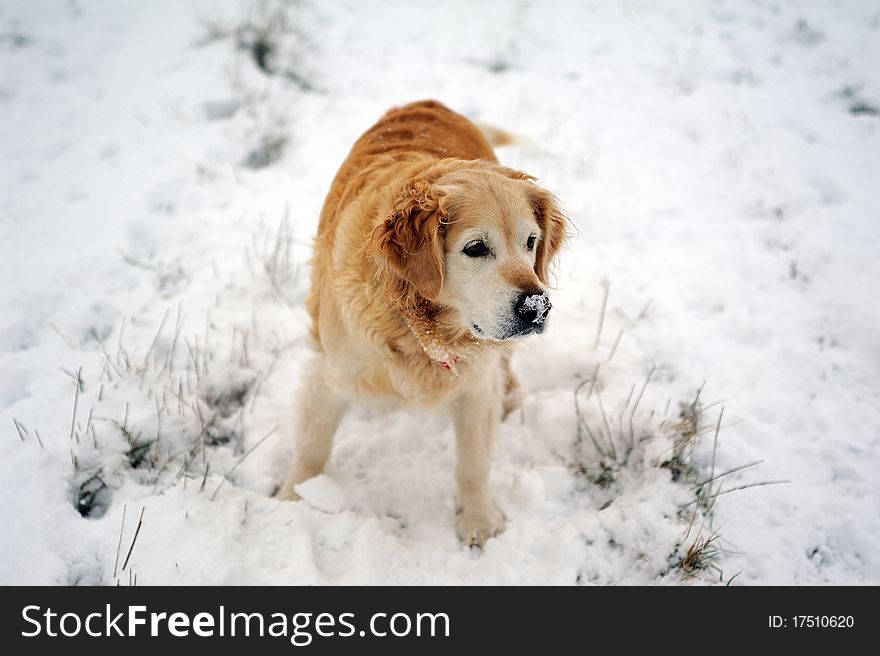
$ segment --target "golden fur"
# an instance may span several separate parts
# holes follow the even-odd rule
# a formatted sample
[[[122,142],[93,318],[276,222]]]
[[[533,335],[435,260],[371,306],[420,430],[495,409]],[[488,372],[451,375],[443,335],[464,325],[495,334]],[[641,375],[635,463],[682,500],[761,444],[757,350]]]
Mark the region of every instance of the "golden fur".
[[[530,176],[499,165],[488,140],[472,122],[435,101],[422,101],[389,111],[355,143],[335,178],[322,209],[312,263],[311,289],[307,301],[317,353],[307,372],[300,397],[297,450],[288,475],[277,496],[297,499],[293,486],[323,471],[337,425],[351,401],[370,398],[408,404],[450,407],[453,413],[459,454],[459,535],[468,544],[480,544],[503,529],[504,520],[488,496],[490,444],[503,408],[508,411],[515,400],[517,385],[509,367],[511,340],[478,335],[479,326],[465,317],[461,298],[470,295],[468,267],[480,266],[487,287],[507,295],[546,291],[550,263],[563,242],[565,220],[552,195],[534,184]],[[459,243],[474,231],[495,235],[498,253],[491,262],[476,263],[461,257]],[[529,228],[535,250],[519,246]],[[477,294],[470,302],[476,306],[486,305]]]

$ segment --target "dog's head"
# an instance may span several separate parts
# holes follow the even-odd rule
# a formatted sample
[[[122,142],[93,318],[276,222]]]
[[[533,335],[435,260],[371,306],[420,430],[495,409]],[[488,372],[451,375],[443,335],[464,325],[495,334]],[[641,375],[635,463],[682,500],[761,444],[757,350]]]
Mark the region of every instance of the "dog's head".
[[[445,161],[433,166],[415,178],[408,180],[395,199],[390,214],[373,235],[374,243],[387,270],[410,286],[422,297],[440,306],[456,311],[459,322],[477,338],[501,340],[543,331],[551,307],[547,289],[550,264],[565,238],[565,219],[553,195],[537,186],[529,175],[486,162]]]

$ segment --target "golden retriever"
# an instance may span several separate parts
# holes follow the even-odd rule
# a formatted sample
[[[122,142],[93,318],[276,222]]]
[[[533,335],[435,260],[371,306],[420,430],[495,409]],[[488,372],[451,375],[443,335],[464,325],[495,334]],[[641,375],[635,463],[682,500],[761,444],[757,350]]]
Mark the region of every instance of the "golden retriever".
[[[551,307],[547,293],[548,269],[564,238],[566,220],[553,195],[534,184],[532,176],[499,165],[488,139],[472,122],[435,101],[421,101],[390,110],[356,142],[336,176],[322,209],[312,262],[311,289],[307,301],[317,351],[304,376],[299,401],[295,455],[277,498],[298,499],[294,486],[322,472],[329,457],[335,431],[350,403],[366,399],[390,400],[399,404],[450,408],[457,441],[458,535],[465,544],[481,546],[504,529],[506,520],[489,496],[490,450],[500,419],[516,403],[517,385],[508,364],[515,339],[544,330]]]

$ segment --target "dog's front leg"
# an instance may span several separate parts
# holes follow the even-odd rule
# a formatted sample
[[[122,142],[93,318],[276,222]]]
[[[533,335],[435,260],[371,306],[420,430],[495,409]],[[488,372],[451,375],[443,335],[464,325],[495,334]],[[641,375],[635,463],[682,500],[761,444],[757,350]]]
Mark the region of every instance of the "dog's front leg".
[[[296,485],[322,473],[330,456],[334,435],[347,407],[347,401],[338,395],[327,382],[326,360],[324,355],[317,355],[309,364],[298,396],[296,448],[286,478],[274,496],[283,500],[297,500],[301,497],[293,490]]]
[[[492,449],[500,417],[500,404],[497,400],[500,391],[495,368],[491,368],[493,372],[462,394],[455,405],[453,414],[457,441],[457,465],[456,472],[460,512],[457,518],[457,528],[460,539],[467,545],[483,546],[488,539],[501,533],[505,527],[505,518],[492,501],[489,490],[489,483]]]

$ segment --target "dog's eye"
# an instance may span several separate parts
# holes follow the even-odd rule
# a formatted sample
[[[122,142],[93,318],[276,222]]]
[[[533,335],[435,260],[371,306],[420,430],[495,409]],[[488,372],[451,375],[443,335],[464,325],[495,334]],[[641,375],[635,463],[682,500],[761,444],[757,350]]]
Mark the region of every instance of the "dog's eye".
[[[466,255],[470,257],[484,257],[490,254],[488,246],[481,240],[474,240],[465,245],[463,252]]]
[[[535,235],[531,235],[528,239],[526,245],[527,250],[531,251],[534,249],[536,241],[536,237]]]

